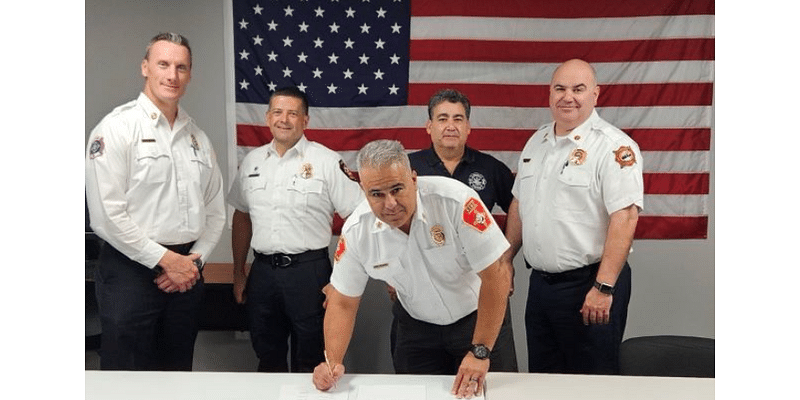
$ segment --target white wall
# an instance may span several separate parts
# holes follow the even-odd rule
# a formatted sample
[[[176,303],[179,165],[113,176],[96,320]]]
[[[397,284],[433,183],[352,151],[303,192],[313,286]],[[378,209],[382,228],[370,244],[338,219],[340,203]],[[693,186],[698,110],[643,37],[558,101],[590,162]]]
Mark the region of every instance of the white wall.
[[[134,1],[112,0],[86,0],[86,48],[85,143],[92,128],[107,113],[116,106],[136,97],[143,87],[139,66],[148,40],[160,31],[177,31],[188,38],[192,47],[194,60],[192,81],[182,104],[209,135],[216,149],[220,166],[227,170],[227,142],[225,100],[224,35],[223,14],[226,0],[148,0]],[[715,337],[714,174],[712,170],[711,183],[709,240],[635,241],[634,251],[629,260],[633,270],[633,289],[626,336],[669,334]],[[365,295],[347,362],[350,372],[392,372],[388,349],[389,304],[381,283],[371,282]],[[225,333],[202,333],[197,344],[196,369],[253,370],[255,366],[248,342]],[[528,370],[525,352],[524,310],[529,274],[519,256],[516,261],[516,292],[511,301],[519,365],[522,371]],[[211,262],[230,262],[230,231],[226,230],[211,258]],[[220,355],[229,355],[229,359],[219,360]]]

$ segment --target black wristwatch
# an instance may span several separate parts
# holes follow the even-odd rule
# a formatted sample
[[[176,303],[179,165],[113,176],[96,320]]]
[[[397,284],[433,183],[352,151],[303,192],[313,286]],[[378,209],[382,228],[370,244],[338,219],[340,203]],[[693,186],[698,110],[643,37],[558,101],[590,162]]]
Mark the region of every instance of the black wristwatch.
[[[198,273],[199,272],[203,271],[204,265],[203,261],[199,258],[194,260],[193,261],[193,262],[198,269]]]
[[[484,360],[489,358],[491,354],[491,350],[483,344],[474,344],[470,351],[477,359]]]
[[[599,291],[604,294],[613,295],[614,291],[615,291],[615,287],[608,284],[595,281],[594,283],[594,287]]]

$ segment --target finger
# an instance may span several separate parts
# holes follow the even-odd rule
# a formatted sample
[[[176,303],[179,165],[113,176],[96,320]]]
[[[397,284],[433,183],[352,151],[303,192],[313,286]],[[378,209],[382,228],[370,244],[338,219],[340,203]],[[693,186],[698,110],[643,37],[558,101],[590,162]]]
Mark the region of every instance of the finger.
[[[458,394],[458,391],[461,385],[461,381],[463,380],[463,375],[459,372],[456,377],[454,381],[453,385],[451,389],[451,394],[456,395]]]
[[[463,382],[460,390],[457,396],[459,398],[464,398],[471,399],[475,393],[478,384],[476,380],[468,379]]]

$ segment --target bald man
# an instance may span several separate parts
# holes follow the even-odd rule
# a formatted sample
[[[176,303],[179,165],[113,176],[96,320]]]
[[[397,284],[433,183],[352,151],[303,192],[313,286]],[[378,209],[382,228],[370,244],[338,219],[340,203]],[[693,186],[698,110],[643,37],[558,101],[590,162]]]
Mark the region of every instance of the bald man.
[[[514,196],[508,214],[506,235],[511,246],[504,256],[509,261],[522,246],[527,268],[532,269],[525,318],[530,372],[597,374],[618,374],[618,354],[625,327],[631,284],[631,271],[627,261],[643,200],[642,158],[637,144],[623,132],[599,117],[595,109],[600,92],[593,67],[582,60],[568,60],[556,69],[551,80],[549,102],[553,122],[540,127],[528,141],[521,154],[512,192]]]

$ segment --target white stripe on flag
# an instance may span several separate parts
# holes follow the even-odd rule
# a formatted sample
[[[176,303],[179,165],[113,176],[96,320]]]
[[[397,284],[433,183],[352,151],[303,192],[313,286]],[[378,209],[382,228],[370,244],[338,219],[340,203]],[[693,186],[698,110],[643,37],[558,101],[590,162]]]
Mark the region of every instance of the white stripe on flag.
[[[549,85],[553,73],[559,64],[551,63],[474,62],[441,61],[411,61],[409,65],[409,83],[462,83],[540,85]],[[612,82],[616,84],[641,83],[704,83],[713,81],[714,61],[655,61],[657,62],[593,63],[599,83]]]
[[[714,38],[714,16],[706,15],[684,15],[682,16],[663,16],[614,18],[592,18],[568,19],[546,18],[461,17],[411,17],[411,40],[426,39],[508,40],[525,41],[587,41],[690,38]]]

